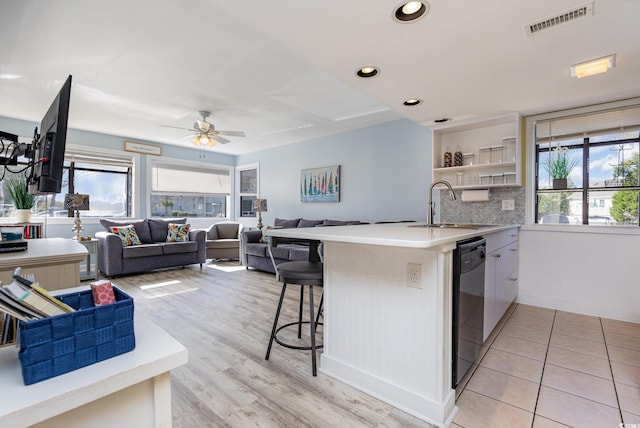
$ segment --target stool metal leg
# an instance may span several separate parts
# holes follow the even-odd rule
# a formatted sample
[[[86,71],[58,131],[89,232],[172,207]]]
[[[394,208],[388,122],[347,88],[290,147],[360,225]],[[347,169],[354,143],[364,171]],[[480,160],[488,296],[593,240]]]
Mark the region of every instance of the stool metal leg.
[[[322,292],[321,297],[320,303],[318,309],[318,310],[315,321],[316,325],[319,323],[319,319],[322,313],[323,307],[323,301],[324,297]]]
[[[277,325],[280,313],[284,298],[287,284],[283,283],[282,289],[277,309],[274,320],[270,339],[268,347],[265,358],[265,360],[269,360],[270,353],[272,346],[276,333]]]
[[[303,303],[304,297],[304,287],[302,284],[300,287],[299,311],[298,328],[298,338],[301,338],[302,323],[303,313],[304,301]]]
[[[317,376],[316,351],[316,343],[315,339],[316,333],[316,321],[314,317],[313,289],[313,285],[309,285],[309,305],[310,331],[311,341],[312,363],[312,372],[313,376]]]

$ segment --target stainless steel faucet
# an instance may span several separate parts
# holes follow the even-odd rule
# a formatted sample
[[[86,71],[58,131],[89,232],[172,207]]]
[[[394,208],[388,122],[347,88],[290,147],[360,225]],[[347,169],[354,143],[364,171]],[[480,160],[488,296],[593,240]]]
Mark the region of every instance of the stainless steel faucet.
[[[432,225],[434,220],[435,203],[433,201],[433,192],[435,185],[442,184],[448,187],[449,196],[451,200],[455,200],[456,198],[455,194],[449,182],[442,180],[438,180],[433,182],[430,188],[429,194],[428,207],[428,217],[427,221],[428,225]]]

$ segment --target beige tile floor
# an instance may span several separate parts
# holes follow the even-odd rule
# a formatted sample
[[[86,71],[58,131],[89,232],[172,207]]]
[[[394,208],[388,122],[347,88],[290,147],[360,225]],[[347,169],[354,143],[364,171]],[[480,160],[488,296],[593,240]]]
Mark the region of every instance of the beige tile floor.
[[[513,305],[487,341],[477,365],[457,389],[457,404],[459,408],[452,427],[476,428],[519,427],[548,428],[559,427],[616,428],[624,424],[640,424],[640,325],[523,305]]]

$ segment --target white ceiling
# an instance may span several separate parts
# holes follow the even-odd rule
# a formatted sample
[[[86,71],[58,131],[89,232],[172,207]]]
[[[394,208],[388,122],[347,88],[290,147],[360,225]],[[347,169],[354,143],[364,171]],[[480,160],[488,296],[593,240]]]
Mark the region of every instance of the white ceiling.
[[[391,18],[400,1],[375,0],[271,1],[175,0],[16,0],[0,2],[0,74],[20,75],[21,79],[0,79],[0,115],[39,122],[68,74],[74,75],[69,127],[191,147],[187,132],[160,126],[190,127],[198,116],[197,110],[211,110],[210,120],[221,130],[245,130],[247,139],[229,137],[232,143],[215,146],[212,150],[230,154],[240,154],[336,133],[405,117],[427,126],[436,118],[448,117],[458,121],[518,112],[528,114],[640,95],[640,0],[595,0],[595,15],[546,30],[528,38],[524,26],[583,4],[584,0],[430,0],[430,14],[416,22],[402,25]],[[577,80],[569,77],[569,65],[616,52],[616,67],[607,74]],[[354,72],[364,65],[375,65],[382,71],[373,79],[359,79]],[[419,107],[404,107],[401,102],[411,97],[425,100]]]

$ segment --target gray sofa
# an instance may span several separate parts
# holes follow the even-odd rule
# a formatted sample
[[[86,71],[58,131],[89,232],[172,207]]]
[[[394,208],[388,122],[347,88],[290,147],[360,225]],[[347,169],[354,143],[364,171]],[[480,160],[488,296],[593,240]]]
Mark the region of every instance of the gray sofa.
[[[178,219],[151,219],[116,221],[101,218],[101,223],[106,230],[98,232],[94,235],[98,240],[98,270],[108,277],[120,275],[143,272],[160,268],[175,267],[198,263],[202,266],[206,261],[206,230],[189,230],[189,240],[184,242],[166,242],[169,223],[186,224],[186,218]],[[133,225],[142,245],[136,245],[124,246],[121,237],[109,231],[109,226]]]
[[[268,248],[269,244],[263,240],[263,235],[261,230],[251,230],[242,232],[242,251],[243,263],[247,269],[251,267],[255,269],[275,274],[275,268],[269,254]],[[288,243],[285,239],[281,239],[276,247],[272,248],[272,251],[276,265],[288,261],[305,261],[309,259],[309,248],[308,244],[294,241]],[[274,226],[280,228],[324,227],[328,226],[347,225],[366,224],[359,221],[319,220],[309,220],[300,218],[287,220],[275,218]]]

